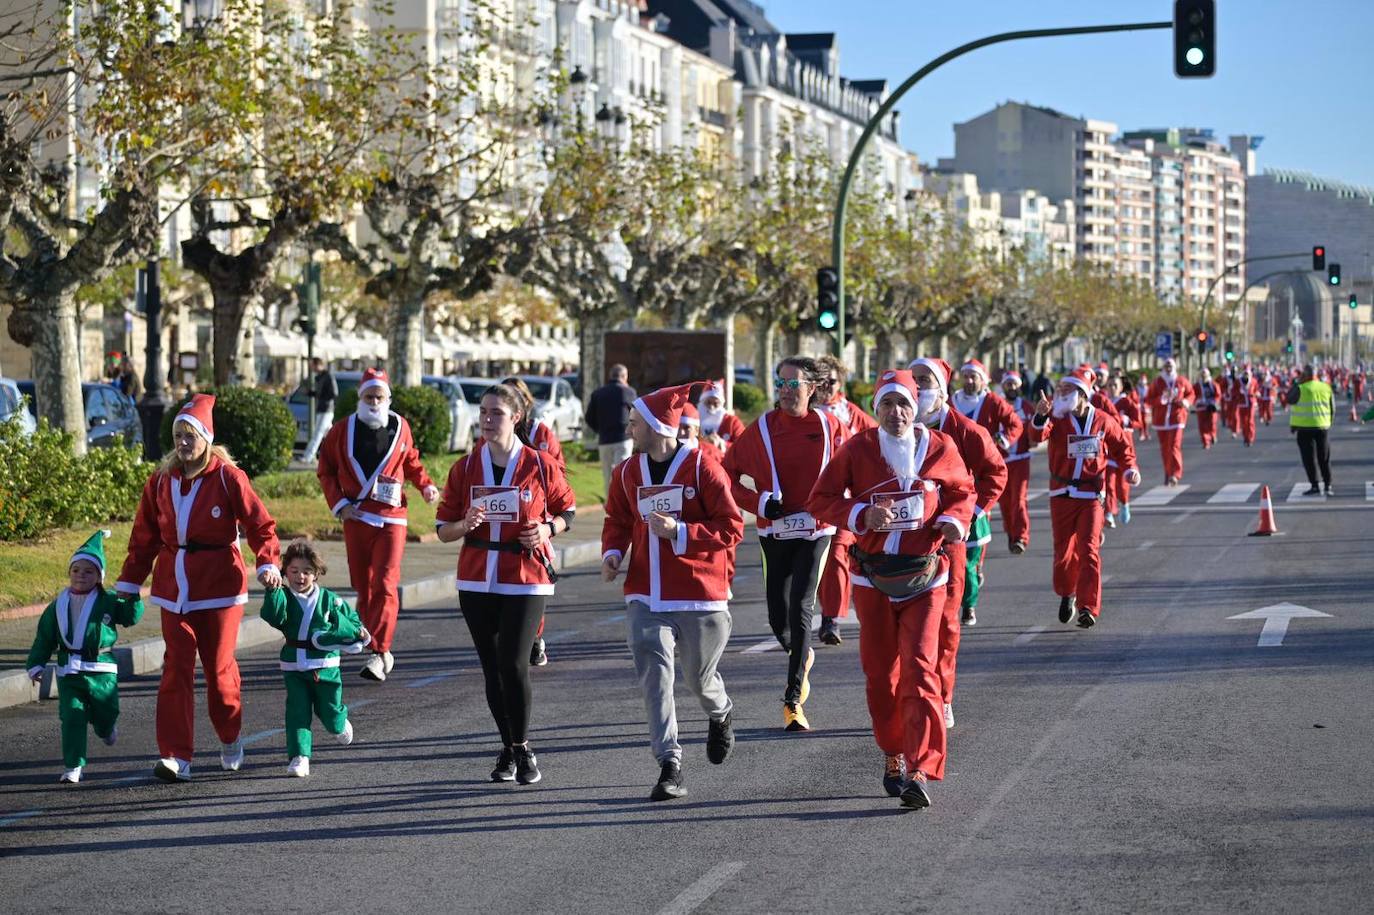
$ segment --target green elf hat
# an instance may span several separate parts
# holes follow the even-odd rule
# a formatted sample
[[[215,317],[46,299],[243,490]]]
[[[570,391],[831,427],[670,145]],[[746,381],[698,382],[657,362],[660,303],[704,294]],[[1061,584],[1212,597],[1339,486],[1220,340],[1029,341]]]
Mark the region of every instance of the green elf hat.
[[[69,562],[69,567],[78,560],[88,561],[96,565],[103,581],[106,565],[103,542],[104,538],[111,536],[111,530],[103,529],[95,532],[75,551]]]

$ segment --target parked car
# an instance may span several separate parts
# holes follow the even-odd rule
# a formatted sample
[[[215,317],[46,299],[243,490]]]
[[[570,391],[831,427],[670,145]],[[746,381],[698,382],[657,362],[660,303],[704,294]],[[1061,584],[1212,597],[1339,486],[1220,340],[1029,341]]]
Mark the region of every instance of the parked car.
[[[479,415],[480,403],[483,394],[488,388],[497,383],[494,379],[471,376],[461,376],[453,379],[461,388],[465,400],[471,409],[471,441],[474,443],[480,439]]]
[[[575,371],[562,374],[558,377],[568,382],[575,394],[580,398],[583,396],[580,372]]]
[[[583,411],[581,402],[568,382],[559,377],[547,376],[521,375],[521,379],[526,383],[535,399],[535,419],[541,419],[549,426],[560,441],[578,440],[582,437]]]
[[[7,378],[0,378],[0,423],[15,419],[18,423],[22,434],[26,436],[32,435],[36,428],[36,419],[24,406],[23,397],[15,381]]]
[[[756,385],[756,378],[754,366],[736,366],[734,372],[734,381],[737,383],[747,383],[752,385]]]
[[[457,379],[447,376],[424,375],[421,380],[424,385],[434,388],[444,395],[449,404],[452,427],[449,440],[449,451],[469,450],[472,444],[476,410],[470,407]],[[302,449],[308,444],[309,432],[309,391],[312,378],[306,378],[286,400],[297,425],[296,447]],[[362,373],[355,371],[341,371],[334,373],[340,395],[349,390],[356,390],[361,381]]]
[[[121,440],[125,446],[142,448],[143,440],[142,422],[134,400],[113,385],[87,382],[81,385],[85,411],[88,447],[110,447]],[[19,392],[28,397],[29,411],[36,417],[39,411],[32,379],[14,382]]]

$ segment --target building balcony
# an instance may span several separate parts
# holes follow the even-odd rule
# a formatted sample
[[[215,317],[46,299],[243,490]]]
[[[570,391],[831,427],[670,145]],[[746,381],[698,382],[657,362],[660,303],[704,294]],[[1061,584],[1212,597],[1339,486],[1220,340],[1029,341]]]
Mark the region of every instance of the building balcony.
[[[697,112],[699,120],[703,123],[724,129],[728,124],[728,118],[725,112],[708,108],[704,106],[698,106]]]

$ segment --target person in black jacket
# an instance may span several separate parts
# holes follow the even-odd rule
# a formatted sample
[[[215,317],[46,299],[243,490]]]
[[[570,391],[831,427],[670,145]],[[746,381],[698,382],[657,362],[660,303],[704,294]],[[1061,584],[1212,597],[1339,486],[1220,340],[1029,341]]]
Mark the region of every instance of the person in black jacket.
[[[314,463],[324,437],[333,423],[334,415],[334,404],[338,395],[337,379],[322,358],[316,357],[311,360],[312,375],[311,390],[314,399],[315,421],[314,433],[309,442],[302,459],[306,463]]]
[[[585,422],[597,435],[604,484],[608,487],[614,468],[632,454],[633,446],[628,429],[631,408],[637,397],[636,390],[627,384],[628,372],[624,365],[616,364],[610,367],[608,383],[591,393],[585,415]]]

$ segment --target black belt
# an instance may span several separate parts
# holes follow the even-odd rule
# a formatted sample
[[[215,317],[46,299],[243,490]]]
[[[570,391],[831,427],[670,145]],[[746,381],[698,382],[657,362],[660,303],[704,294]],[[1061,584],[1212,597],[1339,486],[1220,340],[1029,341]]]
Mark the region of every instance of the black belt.
[[[1103,477],[1097,477],[1070,479],[1063,478],[1053,474],[1050,475],[1056,483],[1074,487],[1074,488],[1090,492],[1101,492],[1103,481]]]
[[[189,553],[226,549],[232,545],[214,545],[191,542],[193,543],[181,544],[177,547]]]
[[[499,542],[470,536],[466,536],[463,541],[465,545],[480,549],[516,554],[529,554],[538,560],[545,570],[551,583],[557,583],[558,576],[547,556],[541,551],[526,550],[519,542]]]
[[[320,648],[308,640],[304,640],[287,638],[286,643],[289,647],[308,650],[325,650]]]

